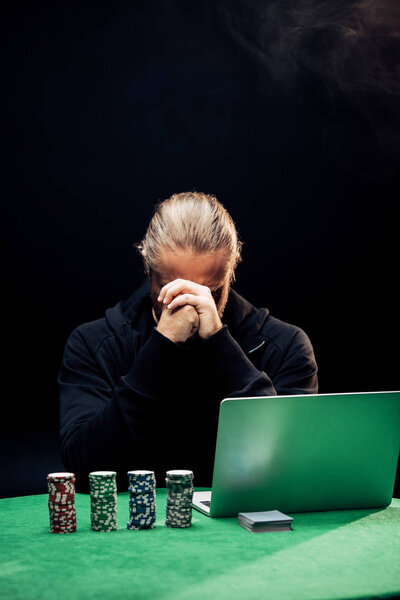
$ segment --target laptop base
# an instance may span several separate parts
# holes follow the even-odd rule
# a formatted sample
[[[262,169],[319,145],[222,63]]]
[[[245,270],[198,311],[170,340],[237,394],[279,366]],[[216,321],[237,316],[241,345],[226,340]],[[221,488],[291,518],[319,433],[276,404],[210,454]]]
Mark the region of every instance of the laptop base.
[[[202,491],[200,492],[194,492],[192,500],[192,507],[206,515],[210,517],[210,511],[211,497],[212,491]]]

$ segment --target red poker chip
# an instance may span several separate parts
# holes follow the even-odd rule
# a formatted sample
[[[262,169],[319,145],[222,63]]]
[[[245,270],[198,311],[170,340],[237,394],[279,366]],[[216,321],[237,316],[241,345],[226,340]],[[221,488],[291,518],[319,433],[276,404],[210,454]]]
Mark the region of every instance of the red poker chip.
[[[47,481],[48,485],[63,485],[67,486],[75,483],[75,479],[61,480],[55,479],[49,479],[48,477]]]
[[[70,494],[74,494],[75,492],[75,487],[73,486],[67,486],[69,487],[61,486],[48,486],[48,493],[51,494],[61,494],[61,495],[65,494],[69,495]]]
[[[73,521],[63,522],[58,522],[58,521],[50,523],[50,527],[55,529],[59,529],[70,528],[76,527],[76,520],[71,520]]]
[[[75,496],[73,495],[62,495],[54,494],[56,495],[51,494],[48,499],[49,503],[54,504],[63,505],[74,504]]]
[[[75,479],[75,474],[71,472],[52,472],[47,475],[48,480],[49,479],[63,481],[70,481],[71,479]]]
[[[64,511],[60,511],[49,508],[49,513],[55,518],[65,518],[70,516],[76,514],[75,510]]]
[[[52,495],[74,495],[75,493],[75,488],[70,486],[68,488],[63,486],[64,487],[56,486],[48,486],[48,493]]]
[[[63,515],[59,513],[53,512],[55,513],[50,513],[50,516],[53,523],[57,521],[72,521],[76,519],[76,513],[70,513]]]
[[[56,487],[61,487],[66,488],[73,487],[76,479],[72,479],[67,481],[58,480],[54,479],[48,479],[47,482],[49,486]]]
[[[75,507],[75,503],[62,504],[50,502],[48,502],[49,509],[51,510],[55,510],[61,512],[67,512],[71,510]]]
[[[50,473],[47,477],[49,495],[48,496],[48,503],[50,522],[50,532],[62,534],[76,531],[75,487],[75,477],[74,473]]]

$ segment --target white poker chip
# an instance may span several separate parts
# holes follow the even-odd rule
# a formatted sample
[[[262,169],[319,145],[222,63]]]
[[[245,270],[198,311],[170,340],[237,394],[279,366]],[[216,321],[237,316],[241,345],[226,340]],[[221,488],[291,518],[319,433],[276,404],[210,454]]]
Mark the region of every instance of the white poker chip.
[[[169,470],[171,471],[167,471],[167,476],[170,477],[180,477],[193,476],[193,471],[189,470]]]

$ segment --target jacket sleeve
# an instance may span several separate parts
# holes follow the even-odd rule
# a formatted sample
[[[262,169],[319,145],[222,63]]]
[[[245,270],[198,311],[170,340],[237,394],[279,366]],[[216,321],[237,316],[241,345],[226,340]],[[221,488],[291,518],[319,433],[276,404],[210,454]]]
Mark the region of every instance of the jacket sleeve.
[[[173,343],[154,329],[150,337],[139,351],[129,371],[114,386],[107,378],[89,345],[83,329],[79,327],[72,332],[66,344],[58,379],[60,394],[60,431],[61,455],[65,466],[79,476],[98,469],[115,469],[116,465],[125,464],[128,455],[132,461],[132,452],[140,460],[152,442],[153,429],[152,424],[152,417],[159,406],[162,389],[167,389],[170,382],[177,380],[175,371],[179,366],[181,353],[187,351]],[[151,372],[157,363],[157,377]]]
[[[229,332],[226,324],[219,331],[199,345],[197,350],[207,356],[208,374],[212,379],[214,388],[217,388],[221,398],[232,397],[288,395],[314,393],[318,391],[317,376],[317,368],[311,344],[306,334],[297,327],[288,347],[283,354],[279,369],[271,379],[268,373],[255,367]]]
[[[318,370],[312,346],[308,337],[302,329],[298,328],[283,355],[280,366],[273,380],[278,394],[279,395],[314,394],[318,393],[318,381],[317,374]]]

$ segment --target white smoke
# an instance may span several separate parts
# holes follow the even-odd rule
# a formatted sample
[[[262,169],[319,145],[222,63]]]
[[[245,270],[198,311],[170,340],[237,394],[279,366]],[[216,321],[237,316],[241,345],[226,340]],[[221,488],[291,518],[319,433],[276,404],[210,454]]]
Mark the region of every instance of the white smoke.
[[[287,89],[291,88],[302,73],[307,72],[312,75],[331,99],[344,98],[359,110],[384,145],[392,147],[398,142],[400,123],[400,4],[398,0],[226,0],[220,6],[220,11],[224,24],[237,43],[265,67],[267,75]]]

